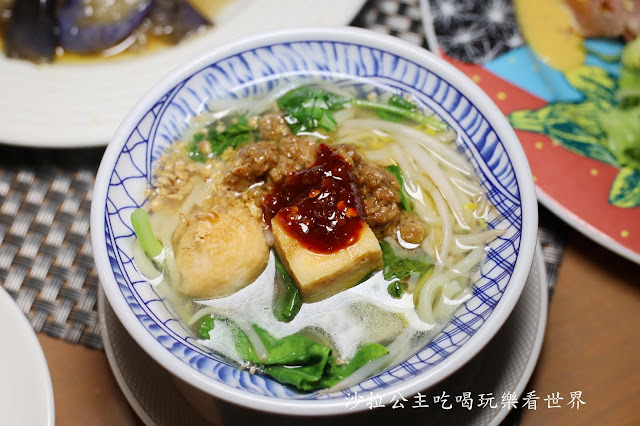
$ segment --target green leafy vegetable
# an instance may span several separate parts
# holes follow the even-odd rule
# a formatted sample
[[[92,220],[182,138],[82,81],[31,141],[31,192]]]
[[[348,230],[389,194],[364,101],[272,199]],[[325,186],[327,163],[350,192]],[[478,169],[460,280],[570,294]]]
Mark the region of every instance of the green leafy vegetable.
[[[383,275],[386,280],[391,280],[396,279],[401,280],[409,277],[412,272],[423,274],[429,270],[433,266],[434,262],[430,256],[422,252],[418,254],[400,252],[400,250],[396,251],[386,240],[379,243],[382,251],[383,265]]]
[[[320,89],[313,88],[309,86],[302,86],[288,92],[277,100],[278,108],[285,113],[285,117],[292,131],[297,134],[301,132],[309,132],[314,130],[319,127],[329,132],[335,130],[337,124],[333,113],[343,108],[345,104],[349,102],[349,99]]]
[[[131,221],[134,231],[139,242],[144,251],[153,259],[162,253],[163,247],[153,234],[147,212],[141,208],[136,208],[131,215]]]
[[[619,102],[617,106],[610,111],[599,114],[599,123],[606,135],[606,145],[616,158],[618,165],[640,170],[640,38],[625,45],[622,51],[621,68],[616,98]],[[614,194],[610,194],[610,199],[617,198]]]
[[[636,107],[628,109],[620,109],[618,108],[600,116],[600,123],[607,136],[607,144],[609,149],[614,155],[621,166],[626,166],[640,170],[640,108]]]
[[[206,136],[201,134],[196,134],[187,147],[188,157],[195,161],[203,162],[210,158],[221,155],[227,148],[236,148],[246,143],[257,140],[258,130],[250,127],[245,116],[239,116],[237,120],[229,125],[221,133],[211,127],[207,132]],[[209,149],[201,150],[201,142],[208,142]]]
[[[310,390],[328,388],[336,384],[356,371],[370,361],[381,357],[389,353],[388,348],[376,343],[369,343],[360,347],[354,356],[347,364],[337,365],[333,358],[330,357],[322,377],[317,383],[309,383],[305,390]]]
[[[622,51],[622,56],[621,61],[622,65],[626,68],[636,69],[640,69],[640,38],[636,38],[636,39],[630,42],[625,45]]]
[[[264,367],[264,372],[282,383],[290,384],[304,391],[309,391],[331,387],[350,375],[368,362],[375,359],[388,354],[388,350],[383,346],[376,343],[371,343],[361,346],[352,359],[346,364],[338,365],[331,355],[331,351],[328,352],[326,358],[316,359],[316,361],[309,364],[297,366],[283,365],[268,365]]]
[[[239,327],[227,319],[207,316],[199,320],[199,336],[207,339],[215,321],[223,321],[230,327],[235,341],[236,350],[240,358],[260,366],[265,373],[282,383],[292,385],[301,390],[308,391],[330,387],[349,375],[368,362],[372,360],[388,354],[388,350],[383,346],[376,343],[370,343],[362,346],[348,363],[343,365],[337,365],[332,356],[332,348],[317,343],[310,338],[298,333],[279,339],[273,337],[265,330],[256,325],[252,326],[266,348],[267,356],[266,360],[261,360],[256,354],[249,340]]]
[[[331,92],[309,86],[302,86],[288,92],[278,99],[277,103],[292,131],[296,134],[313,131],[318,128],[323,129],[328,132],[334,131],[337,125],[334,113],[348,106],[371,109],[375,110],[378,115],[385,120],[396,121],[407,119],[427,126],[435,130],[447,130],[447,125],[436,117],[423,115],[416,106],[400,96],[394,95],[390,98],[389,103],[385,104],[361,99],[344,97]]]
[[[387,288],[388,293],[394,298],[399,299],[401,298],[404,292],[404,289],[400,281],[396,280],[389,284]]]
[[[388,101],[388,105],[394,107],[404,110],[408,112],[413,112],[417,111],[417,106],[402,97],[396,95],[392,95]],[[395,112],[391,112],[385,109],[377,109],[376,111],[378,116],[382,119],[389,121],[396,122],[402,121],[405,117]]]
[[[406,190],[404,177],[400,168],[398,165],[391,165],[386,168],[394,175],[399,184],[400,188],[401,204],[405,211],[410,212],[413,210],[413,207],[410,196]]]
[[[274,300],[273,311],[275,316],[279,321],[288,322],[292,320],[296,316],[300,309],[302,304],[300,295],[297,287],[277,256],[275,256],[276,276],[275,275],[276,293]]]
[[[265,366],[263,371],[281,383],[292,385],[301,390],[313,390],[322,387],[317,384],[321,380],[327,365],[327,360],[320,359],[313,363],[305,365],[296,365],[292,366],[284,365]]]
[[[210,337],[209,333],[212,331],[215,325],[214,318],[211,316],[204,316],[200,321],[198,328],[198,333],[197,331],[198,336],[204,339],[209,339]]]
[[[623,67],[620,72],[620,76],[618,82],[619,86],[616,94],[616,98],[619,102],[619,107],[623,108],[633,107],[638,105],[638,101],[640,97],[640,69],[634,69]]]
[[[620,101],[619,108],[624,109],[632,107],[637,107],[640,103],[640,39],[636,39],[625,45],[622,51],[622,57],[621,61],[622,65],[620,72],[620,76],[618,80],[618,90],[615,97]]]
[[[388,104],[384,104],[361,99],[352,99],[351,104],[356,107],[372,109],[383,119],[391,121],[400,121],[400,119],[407,119],[426,126],[437,131],[442,131],[448,128],[447,124],[442,121],[437,117],[425,115],[418,111],[417,107],[399,96],[392,96]],[[412,106],[412,108],[407,107],[407,104]]]
[[[318,359],[327,360],[331,353],[331,348],[318,344],[310,338],[304,335],[298,333],[279,339],[273,337],[268,332],[254,324],[254,329],[267,349],[267,359],[263,361],[251,354],[252,350],[244,349],[238,351],[244,355],[243,358],[255,363],[268,365],[281,364],[293,365],[296,364],[309,364]],[[249,340],[242,342],[251,347]]]

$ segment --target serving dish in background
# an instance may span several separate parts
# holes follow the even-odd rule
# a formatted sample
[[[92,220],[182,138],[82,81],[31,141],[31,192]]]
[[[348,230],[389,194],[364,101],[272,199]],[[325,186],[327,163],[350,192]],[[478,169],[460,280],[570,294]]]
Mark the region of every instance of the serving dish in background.
[[[0,336],[5,345],[0,354],[0,409],[3,424],[20,425],[32,425],[53,426],[55,422],[54,398],[52,384],[46,360],[38,339],[31,325],[10,295],[0,286]]]
[[[122,59],[114,58],[102,61],[94,60],[76,64],[72,63],[37,64],[0,56],[0,73],[5,84],[0,85],[0,130],[0,143],[33,147],[68,148],[106,145],[126,114],[140,97],[173,68],[224,42],[243,35],[265,30],[298,26],[347,25],[363,5],[365,0],[327,0],[319,3],[313,0],[272,0],[268,2],[253,0],[229,0],[224,4],[215,20],[215,25],[204,33],[184,41],[177,46]]]
[[[386,402],[396,392],[409,395],[431,386],[452,374],[477,354],[498,331],[516,304],[531,268],[537,236],[537,204],[530,170],[517,138],[499,110],[477,86],[457,70],[424,50],[392,37],[354,28],[284,30],[262,34],[224,45],[178,69],[151,90],[127,116],[108,147],[96,179],[91,216],[92,241],[96,262],[105,293],[118,318],[140,346],[163,367],[192,386],[218,398],[254,409],[298,415],[330,415],[367,409],[365,405],[349,410],[344,403],[345,394],[377,395]],[[260,86],[255,84],[277,77],[308,74],[357,78],[410,94],[418,102],[433,110],[459,134],[459,149],[471,159],[492,202],[504,219],[508,233],[488,244],[489,253],[476,280],[473,295],[439,335],[412,357],[342,392],[300,394],[270,379],[236,368],[199,346],[191,334],[174,316],[149,283],[141,279],[131,260],[133,237],[129,220],[131,211],[145,202],[145,190],[154,163],[165,147],[179,139],[187,129],[189,119],[213,99],[223,99],[229,91],[240,87],[248,93],[260,94]]]
[[[640,265],[640,210],[638,192],[634,191],[640,171],[623,172],[613,159],[601,161],[610,154],[598,152],[601,135],[594,135],[588,124],[597,122],[598,118],[592,114],[585,116],[585,111],[563,106],[594,102],[611,103],[611,99],[599,99],[598,91],[606,93],[610,87],[617,87],[620,70],[620,55],[623,43],[617,39],[585,39],[584,61],[572,70],[573,85],[567,77],[567,73],[551,67],[528,45],[516,20],[514,1],[464,0],[456,3],[457,19],[449,19],[444,2],[432,0],[428,9],[424,0],[424,7],[430,45],[440,45],[439,53],[475,81],[507,116],[517,116],[521,119],[511,119],[530,163],[535,179],[539,201],[569,225],[608,249]],[[562,17],[556,16],[548,22],[533,20],[526,30],[533,37],[549,33],[571,23],[563,22]],[[579,33],[566,34],[561,31],[555,36],[572,38],[554,50],[558,56],[576,57]],[[533,18],[540,18],[551,3],[559,7],[561,2],[547,2],[540,6],[541,14]],[[578,84],[581,75],[584,82],[590,81],[596,84]],[[563,108],[568,114],[556,113]],[[551,36],[537,39],[553,40]],[[562,138],[563,133],[574,137]]]
[[[517,128],[525,123],[514,123],[519,138],[522,142],[534,175],[540,202],[567,223],[593,240],[633,262],[640,263],[640,207],[615,205],[610,199],[614,183],[621,172],[621,168],[578,153],[566,148],[555,138],[543,133]],[[473,78],[480,79],[479,84],[494,100],[507,115],[525,111],[536,111],[549,105],[582,102],[584,95],[566,82],[561,73],[542,64],[526,46],[510,51],[482,66],[459,64],[459,68]],[[593,55],[588,55],[589,66],[615,73],[617,68],[616,64],[608,64]],[[579,116],[569,117],[566,126],[584,119]]]

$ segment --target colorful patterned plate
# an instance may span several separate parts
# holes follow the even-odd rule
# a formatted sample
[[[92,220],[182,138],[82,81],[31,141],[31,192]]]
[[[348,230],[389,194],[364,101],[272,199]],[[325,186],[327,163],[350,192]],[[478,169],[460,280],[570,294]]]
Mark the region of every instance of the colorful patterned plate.
[[[619,167],[610,152],[602,147],[602,141],[606,136],[597,124],[598,114],[614,105],[620,63],[607,61],[620,53],[621,43],[614,40],[588,40],[586,44],[590,53],[581,67],[564,74],[545,65],[523,42],[516,24],[511,0],[468,0],[456,2],[445,0],[432,0],[430,13],[435,35],[444,57],[470,77],[490,96],[513,125],[525,151],[533,172],[539,200],[553,212],[579,231],[611,250],[640,264],[640,170]]]

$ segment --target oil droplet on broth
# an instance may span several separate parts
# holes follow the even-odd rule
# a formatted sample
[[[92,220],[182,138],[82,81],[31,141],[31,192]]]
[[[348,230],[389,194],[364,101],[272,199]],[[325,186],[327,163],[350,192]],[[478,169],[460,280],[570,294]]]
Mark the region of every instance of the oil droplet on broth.
[[[514,3],[518,24],[525,40],[532,49],[545,64],[561,71],[568,71],[583,64],[586,57],[583,37],[578,29],[575,19],[571,11],[562,0],[514,0]]]

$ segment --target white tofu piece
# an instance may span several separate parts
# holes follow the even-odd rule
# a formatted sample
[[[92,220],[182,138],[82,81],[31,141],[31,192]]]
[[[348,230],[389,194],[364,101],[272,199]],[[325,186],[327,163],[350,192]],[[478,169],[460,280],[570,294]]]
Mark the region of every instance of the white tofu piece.
[[[276,216],[271,223],[275,241],[274,245],[278,256],[296,284],[305,303],[310,303],[322,300],[354,286],[373,271],[382,268],[382,253],[377,239],[369,226],[365,223],[357,242],[347,247],[330,254],[317,253],[302,247],[299,241],[287,233]]]

